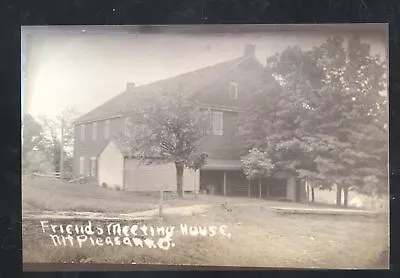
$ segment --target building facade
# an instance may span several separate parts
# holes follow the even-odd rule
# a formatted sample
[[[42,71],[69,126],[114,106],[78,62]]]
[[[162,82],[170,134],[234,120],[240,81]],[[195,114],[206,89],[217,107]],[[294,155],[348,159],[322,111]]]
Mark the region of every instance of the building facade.
[[[109,183],[122,183],[116,186],[126,190],[141,191],[146,191],[158,190],[159,184],[168,180],[169,188],[174,188],[174,175],[168,167],[138,166],[136,162],[123,156],[119,151],[117,146],[112,146],[113,133],[123,132],[126,127],[129,113],[141,95],[156,96],[158,92],[180,90],[195,101],[203,108],[208,110],[211,114],[212,124],[212,132],[200,140],[201,149],[209,155],[207,162],[199,171],[184,178],[184,190],[189,191],[206,191],[212,194],[232,196],[244,196],[287,199],[295,201],[300,199],[300,188],[294,178],[286,176],[266,178],[260,181],[248,181],[242,171],[240,159],[241,146],[235,135],[238,127],[237,120],[238,116],[248,105],[252,92],[257,92],[261,90],[271,94],[276,93],[279,86],[273,77],[265,69],[255,56],[255,46],[246,44],[242,57],[147,85],[135,87],[133,83],[129,83],[125,91],[119,95],[78,119],[75,123],[74,171],[75,177],[84,177],[88,181],[101,185]],[[111,168],[110,164],[114,164],[115,172],[111,174]],[[135,184],[140,178],[140,184]]]

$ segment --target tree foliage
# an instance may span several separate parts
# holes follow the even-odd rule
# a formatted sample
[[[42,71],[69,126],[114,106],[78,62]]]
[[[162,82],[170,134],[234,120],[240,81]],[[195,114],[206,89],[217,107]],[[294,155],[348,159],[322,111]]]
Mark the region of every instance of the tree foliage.
[[[331,137],[335,142],[334,148],[329,153],[317,147],[318,158],[316,162],[318,166],[318,172],[323,174],[340,187],[348,188],[353,186],[356,190],[374,194],[387,193],[387,159],[388,145],[387,132],[384,127],[387,119],[387,98],[385,94],[387,80],[385,61],[381,60],[379,56],[372,56],[370,52],[370,46],[362,42],[359,37],[353,37],[348,40],[346,48],[345,41],[340,37],[333,37],[318,48],[313,50],[313,54],[318,58],[318,65],[324,72],[322,87],[314,95],[319,103],[309,114],[313,124],[307,129],[314,134],[324,134]],[[376,190],[367,190],[372,181],[378,181],[373,186]],[[365,180],[368,175],[370,179]]]
[[[183,197],[183,174],[184,168],[198,169],[204,164],[207,154],[202,152],[199,148],[198,144],[198,140],[208,133],[210,126],[209,119],[205,113],[179,93],[162,93],[160,97],[148,99],[142,99],[130,116],[129,124],[125,133],[120,135],[116,138],[123,147],[125,151],[134,157],[139,158],[147,163],[174,163],[177,171],[177,190],[180,197]]]
[[[248,151],[250,152],[242,158],[243,170],[246,176],[250,180],[256,178],[260,178],[268,176],[271,172],[274,166],[267,153],[254,148]]]
[[[74,107],[69,107],[59,112],[61,113],[54,118],[51,118],[43,115],[39,117],[43,130],[45,138],[45,151],[49,159],[53,165],[55,171],[58,172],[61,170],[61,151],[63,151],[64,162],[68,162],[63,166],[68,166],[64,170],[71,170],[71,167],[69,166],[72,156],[73,152],[74,136],[74,128],[73,121],[80,115]],[[61,134],[63,135],[62,142],[61,141]]]
[[[46,156],[44,156],[45,148],[45,138],[42,126],[33,116],[29,114],[25,114],[23,118],[22,141],[22,169],[24,172],[35,171],[45,168]]]
[[[44,172],[53,171],[60,172],[61,151],[64,151],[64,169],[68,172],[72,173],[72,154],[74,134],[73,122],[78,115],[78,112],[73,108],[67,108],[60,113],[55,119],[44,116],[40,116],[36,120],[32,115],[28,114],[24,115],[23,127],[22,160],[24,169],[28,171],[40,171]],[[61,129],[63,132],[63,143],[61,143]]]
[[[275,170],[289,171],[301,179],[313,181],[328,189],[335,184],[340,188],[352,188],[372,194],[387,192],[387,131],[385,127],[387,116],[387,97],[384,93],[387,81],[385,61],[378,56],[371,55],[369,45],[361,41],[358,36],[346,40],[341,37],[331,37],[323,44],[306,51],[296,47],[290,47],[268,59],[269,69],[282,87],[279,96],[262,93],[254,96],[251,112],[243,114],[241,121],[240,135],[246,143],[245,149],[256,147],[267,153],[275,166]]]

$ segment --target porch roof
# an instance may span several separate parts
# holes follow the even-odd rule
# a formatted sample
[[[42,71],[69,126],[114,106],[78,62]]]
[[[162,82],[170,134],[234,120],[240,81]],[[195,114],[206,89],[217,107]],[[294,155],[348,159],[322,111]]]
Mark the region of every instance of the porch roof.
[[[201,170],[239,170],[242,168],[241,161],[239,160],[218,159],[216,159],[218,158],[209,158],[206,163],[202,168],[201,166]]]

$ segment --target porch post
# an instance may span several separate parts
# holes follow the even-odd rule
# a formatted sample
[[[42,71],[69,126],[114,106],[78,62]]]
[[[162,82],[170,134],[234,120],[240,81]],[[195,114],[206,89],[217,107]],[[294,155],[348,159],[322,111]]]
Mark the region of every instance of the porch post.
[[[251,189],[250,190],[251,185],[251,181],[252,180],[248,179],[248,195],[249,199],[251,195],[250,193]]]
[[[310,200],[310,198],[309,185],[307,179],[305,182],[305,187],[307,202],[311,201]]]
[[[197,189],[196,187],[197,191],[195,192],[200,193],[200,178],[201,172],[199,168],[196,172],[197,185]]]
[[[197,179],[197,170],[195,170],[193,171],[194,183],[194,196],[196,200],[197,198],[197,187],[196,183]]]
[[[263,179],[259,178],[259,199],[263,198],[262,197],[262,180]]]
[[[224,173],[223,176],[223,195],[226,196],[226,183],[227,175],[226,171],[222,172]]]

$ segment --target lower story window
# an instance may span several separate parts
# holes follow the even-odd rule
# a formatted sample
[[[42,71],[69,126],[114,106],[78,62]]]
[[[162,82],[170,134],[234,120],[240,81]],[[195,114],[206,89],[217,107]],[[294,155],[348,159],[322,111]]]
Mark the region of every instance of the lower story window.
[[[84,175],[84,158],[85,157],[81,156],[79,162],[79,173],[81,176]]]
[[[91,176],[96,176],[97,164],[97,158],[95,157],[91,157],[90,173]]]

